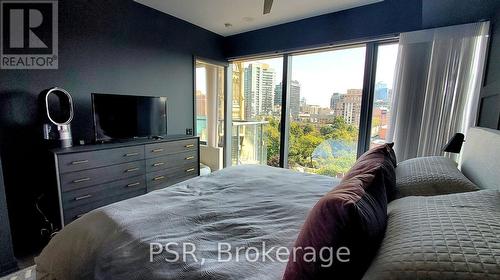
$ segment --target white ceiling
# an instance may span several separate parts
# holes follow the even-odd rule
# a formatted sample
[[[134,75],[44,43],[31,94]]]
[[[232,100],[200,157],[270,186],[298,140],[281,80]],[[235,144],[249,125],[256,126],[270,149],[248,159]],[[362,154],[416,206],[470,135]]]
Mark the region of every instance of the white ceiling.
[[[221,35],[226,36],[280,24],[311,17],[370,4],[384,0],[274,0],[273,6],[270,14],[263,15],[264,0],[134,0],[137,2],[171,15]],[[225,23],[230,23],[232,27],[225,27]]]

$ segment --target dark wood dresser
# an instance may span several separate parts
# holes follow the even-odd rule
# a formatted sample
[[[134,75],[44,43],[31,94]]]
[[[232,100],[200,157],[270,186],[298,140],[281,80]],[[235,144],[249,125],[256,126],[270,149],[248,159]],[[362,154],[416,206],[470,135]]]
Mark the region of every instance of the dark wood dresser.
[[[57,180],[61,225],[63,226],[73,221],[91,210],[116,202],[144,194],[151,191],[157,190],[194,177],[199,176],[199,138],[191,136],[172,136],[161,140],[141,140],[119,143],[78,146],[70,148],[53,150]]]

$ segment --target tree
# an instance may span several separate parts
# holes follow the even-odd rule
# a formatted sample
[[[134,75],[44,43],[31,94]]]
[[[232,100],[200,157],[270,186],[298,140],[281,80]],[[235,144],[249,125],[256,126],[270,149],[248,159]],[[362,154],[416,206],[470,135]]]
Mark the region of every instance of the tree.
[[[312,134],[307,134],[302,136],[301,136],[298,141],[299,149],[299,154],[302,158],[303,159],[307,159],[309,164],[308,163],[308,167],[314,168],[313,159],[313,153],[316,148],[325,140],[320,137],[318,137]]]
[[[273,166],[279,166],[280,141],[279,123],[274,118],[270,117],[266,120],[270,122],[265,127],[265,132],[267,139],[267,161],[268,165]]]

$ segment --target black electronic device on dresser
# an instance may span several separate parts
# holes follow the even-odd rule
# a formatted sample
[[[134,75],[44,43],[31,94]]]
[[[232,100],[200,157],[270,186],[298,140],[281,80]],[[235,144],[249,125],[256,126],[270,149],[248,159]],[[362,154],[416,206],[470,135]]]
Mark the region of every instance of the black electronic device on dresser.
[[[57,181],[61,224],[63,226],[92,210],[109,204],[130,198],[163,188],[199,175],[199,137],[181,135],[179,136],[167,136],[159,140],[146,139],[115,143],[90,145],[52,150],[54,157]]]

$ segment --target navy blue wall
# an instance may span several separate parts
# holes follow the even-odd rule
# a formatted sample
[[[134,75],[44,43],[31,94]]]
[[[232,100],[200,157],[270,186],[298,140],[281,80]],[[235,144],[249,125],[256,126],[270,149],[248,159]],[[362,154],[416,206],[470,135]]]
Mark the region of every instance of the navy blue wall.
[[[478,122],[479,126],[500,130],[500,10],[498,10],[492,22],[492,32],[489,57],[488,60],[485,84],[481,94],[480,109],[479,119]]]
[[[327,45],[347,41],[375,37],[420,29],[422,25],[422,0],[386,0],[379,3],[297,21],[226,37],[226,54],[228,58],[263,53],[268,53]]]
[[[348,41],[355,41],[422,29],[461,24],[491,19],[500,6],[500,0],[385,0],[385,1],[365,6],[270,27],[226,37],[225,51],[228,58],[268,53],[279,52],[341,43]]]
[[[7,210],[6,199],[3,184],[3,179],[2,164],[0,159],[0,277],[16,268],[16,261],[14,257],[13,252],[11,241],[10,225]]]
[[[475,22],[481,20],[488,20],[492,18],[500,6],[500,0],[422,0],[422,13],[423,17],[422,20],[423,28],[430,28]]]
[[[76,107],[73,125],[73,136],[75,140],[83,139],[89,141],[92,135],[91,92],[160,95],[168,97],[168,133],[173,134],[185,133],[185,129],[193,127],[193,55],[205,57],[216,60],[223,60],[223,37],[129,0],[59,0],[59,70],[0,70],[0,138],[7,196],[16,252],[26,248],[33,248],[39,237],[38,223],[40,216],[34,211],[34,199],[46,188],[56,188],[40,183],[46,166],[42,159],[41,128],[37,121],[37,96],[42,90],[56,85],[65,88],[73,95]]]

